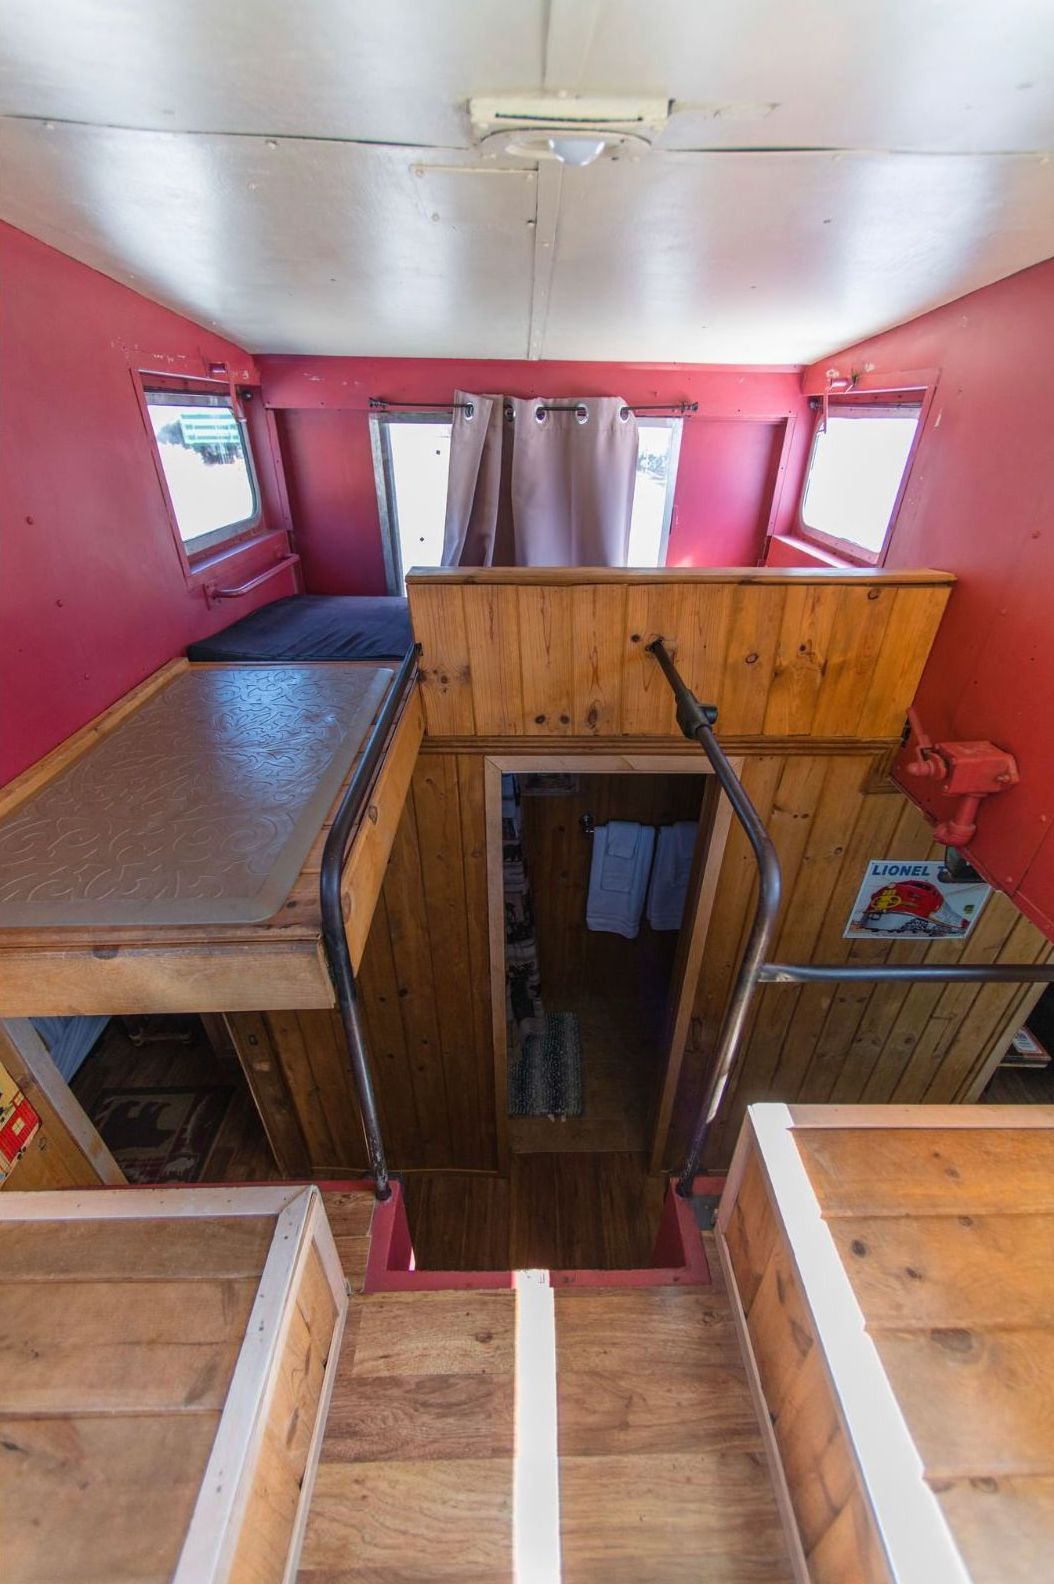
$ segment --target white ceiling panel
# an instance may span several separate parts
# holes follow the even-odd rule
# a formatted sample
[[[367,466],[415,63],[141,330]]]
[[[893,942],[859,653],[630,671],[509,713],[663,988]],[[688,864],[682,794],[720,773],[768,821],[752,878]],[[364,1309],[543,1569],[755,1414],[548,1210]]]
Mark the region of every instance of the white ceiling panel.
[[[506,90],[538,80],[544,68],[545,0],[294,0],[11,0],[0,7],[0,112],[159,130],[280,134],[457,147],[470,139],[465,104],[473,89]]]
[[[675,101],[666,147],[805,147],[1027,150],[1054,147],[1054,11],[1050,0],[739,0],[393,0],[379,6],[354,0],[67,0],[35,0],[0,6],[0,112],[156,129],[316,136],[456,148],[470,140],[464,105],[470,95],[541,87],[593,93],[654,93]]]
[[[1054,254],[1054,164],[1032,155],[980,160],[967,157],[782,154],[653,155],[564,172],[553,281],[546,319],[543,355],[573,358],[611,357],[716,362],[805,362]]]
[[[665,92],[676,110],[661,144],[667,148],[738,147],[1027,151],[1054,147],[1054,4],[1046,0],[767,0],[603,0],[581,67],[580,84],[613,92]]]
[[[156,299],[222,331],[250,350],[437,356],[522,356],[527,341],[536,178],[533,168],[505,174],[466,166],[422,171],[414,150],[366,149],[351,145],[131,133],[9,122],[0,126],[0,185],[5,219]]]
[[[1051,166],[1036,156],[1054,147],[1054,0],[572,0],[174,0],[13,0],[0,10],[0,216],[258,350],[376,354],[792,361],[808,359],[1054,254]],[[653,152],[559,172],[475,149],[465,106],[470,97],[515,92],[659,96],[672,110]]]

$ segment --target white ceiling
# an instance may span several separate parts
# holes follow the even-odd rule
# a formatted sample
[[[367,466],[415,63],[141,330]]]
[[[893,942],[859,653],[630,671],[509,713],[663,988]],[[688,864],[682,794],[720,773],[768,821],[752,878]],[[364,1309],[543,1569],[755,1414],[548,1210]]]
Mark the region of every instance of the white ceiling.
[[[1046,0],[525,0],[173,0],[32,0],[0,6],[0,216],[258,351],[436,356],[794,363],[815,357],[1054,254],[1054,69],[1054,4]],[[670,120],[651,151],[578,170],[493,157],[475,146],[465,107],[472,95],[536,90],[657,95],[674,101]]]

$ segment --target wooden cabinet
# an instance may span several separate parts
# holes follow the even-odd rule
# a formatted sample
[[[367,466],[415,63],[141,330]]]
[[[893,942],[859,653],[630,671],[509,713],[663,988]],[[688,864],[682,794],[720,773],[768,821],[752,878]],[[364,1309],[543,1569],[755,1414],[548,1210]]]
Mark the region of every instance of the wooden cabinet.
[[[1054,1284],[1049,1257],[1054,1226],[1054,1107],[792,1107],[762,1104],[749,1110],[719,1212],[718,1240],[800,1579],[825,1584],[1024,1584],[1047,1576],[1054,1537]]]
[[[9,1193],[0,1200],[0,1476],[4,1584],[102,1584],[280,1584],[293,1578],[347,1306],[346,1286],[317,1189],[206,1189]]]

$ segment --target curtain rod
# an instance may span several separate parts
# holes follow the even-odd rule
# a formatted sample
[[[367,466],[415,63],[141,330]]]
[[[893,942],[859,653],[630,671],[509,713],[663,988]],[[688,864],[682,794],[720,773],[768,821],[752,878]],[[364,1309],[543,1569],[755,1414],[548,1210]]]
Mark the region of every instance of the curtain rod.
[[[472,402],[445,402],[392,400],[376,397],[369,397],[369,407],[371,411],[386,411],[391,409],[436,410],[446,411],[472,409]],[[677,402],[646,404],[629,404],[623,407],[623,412],[664,412],[683,415],[698,412],[698,401],[681,400]],[[550,411],[577,411],[587,406],[585,400],[571,403],[539,403],[539,410]]]

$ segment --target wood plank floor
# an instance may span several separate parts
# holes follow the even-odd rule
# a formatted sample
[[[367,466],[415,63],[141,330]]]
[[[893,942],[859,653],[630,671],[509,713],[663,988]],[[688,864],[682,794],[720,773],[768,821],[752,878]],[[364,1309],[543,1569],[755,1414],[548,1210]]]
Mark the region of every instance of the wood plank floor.
[[[660,991],[648,1001],[640,996],[563,995],[553,999],[550,1011],[570,1011],[578,1017],[583,1057],[584,1115],[555,1121],[547,1117],[509,1117],[510,1146],[514,1153],[534,1153],[606,1151],[640,1151],[647,1150],[662,1079],[664,993]]]
[[[595,1152],[513,1155],[509,1179],[465,1174],[410,1174],[406,1180],[407,1210],[419,1269],[623,1269],[649,1265],[665,1189],[664,1179],[648,1176],[643,1154]]]
[[[555,1293],[561,1572],[565,1584],[695,1584],[789,1584],[791,1575],[727,1299],[718,1274],[713,1288],[564,1291]],[[451,1580],[495,1584],[515,1579],[514,1495],[517,1447],[516,1396],[517,1294],[509,1291],[353,1296],[307,1529],[298,1584],[442,1584]],[[361,1283],[371,1202],[366,1194],[326,1195],[328,1212],[353,1288]],[[716,1251],[710,1246],[711,1270],[719,1272]]]

